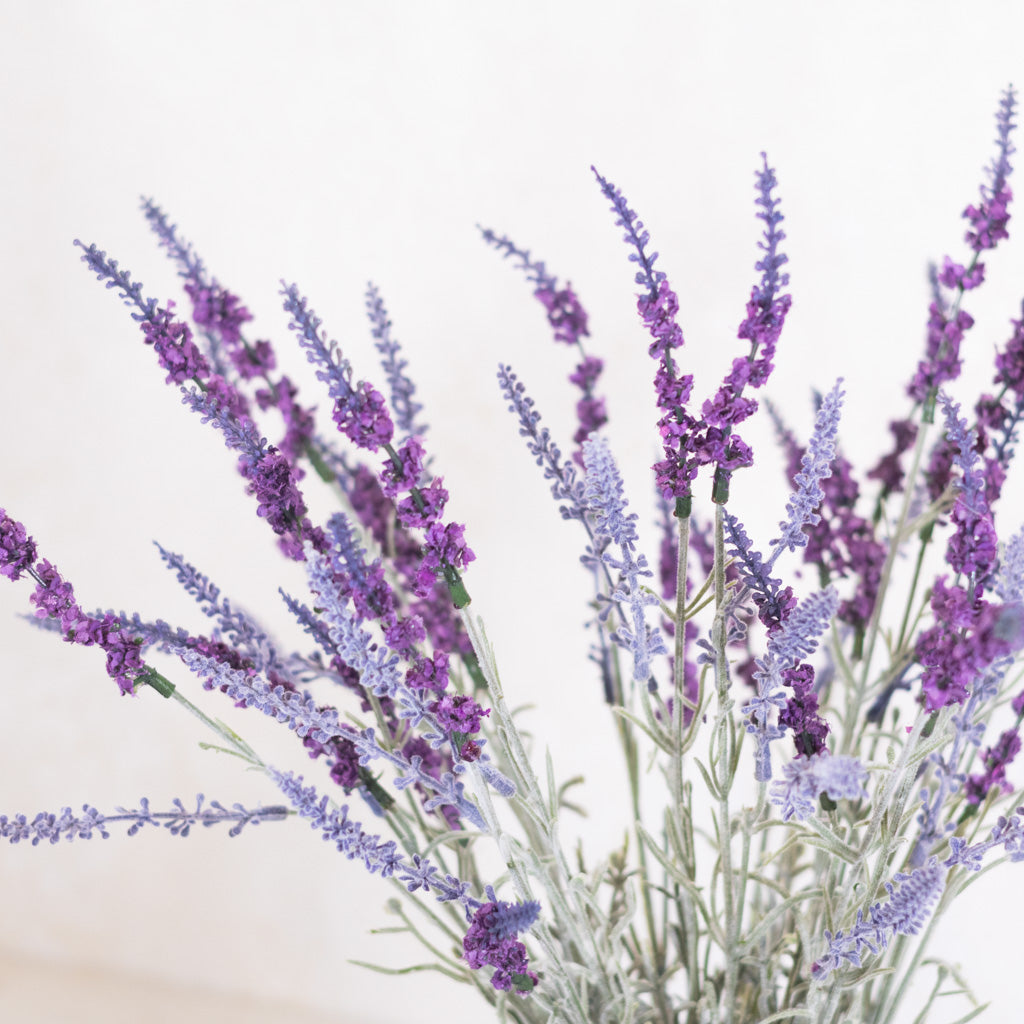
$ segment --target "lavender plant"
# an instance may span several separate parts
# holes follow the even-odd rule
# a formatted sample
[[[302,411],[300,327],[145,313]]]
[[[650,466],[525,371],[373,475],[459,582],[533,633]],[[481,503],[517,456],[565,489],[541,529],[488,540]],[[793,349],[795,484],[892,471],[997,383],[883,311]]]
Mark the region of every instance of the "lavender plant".
[[[323,432],[292,381],[277,372],[274,345],[242,333],[253,317],[238,297],[216,280],[159,207],[145,199],[142,210],[184,281],[191,317],[155,300],[96,245],[80,244],[86,266],[124,301],[184,404],[219,432],[284,557],[304,564],[309,594],[280,596],[309,641],[290,655],[181,554],[159,553],[211,623],[205,633],[84,606],[15,515],[0,509],[0,574],[30,583],[36,621],[71,643],[101,648],[120,695],[172,700],[197,717],[221,746],[264,774],[286,806],[148,809],[0,817],[0,835],[14,843],[107,836],[106,823],[159,824],[184,837],[194,824],[242,826],[300,816],[343,854],[401,891],[401,919],[446,977],[476,987],[504,1022],[727,1024],[797,1020],[891,1024],[913,980],[935,966],[923,959],[937,919],[983,868],[1024,859],[1024,812],[1011,779],[1024,707],[1017,660],[1024,643],[1024,532],[997,531],[995,512],[1024,413],[1024,313],[995,359],[994,393],[978,397],[969,415],[950,395],[972,320],[962,303],[986,279],[982,255],[1007,237],[1015,93],[1007,88],[997,111],[997,150],[978,202],[965,208],[967,256],[934,270],[924,353],[906,389],[911,412],[891,424],[894,448],[863,474],[840,453],[841,381],[818,400],[814,431],[803,445],[771,407],[793,488],[775,537],[759,537],[729,503],[732,475],[758,465],[752,445],[738,431],[759,410],[754,391],[767,387],[791,300],[776,176],[765,155],[754,177],[761,252],[729,373],[701,402],[693,375],[683,372],[679,297],[657,264],[648,231],[617,185],[593,171],[634,263],[638,311],[654,364],[654,410],[662,451],[652,471],[662,505],[655,570],[616,463],[605,400],[596,391],[604,361],[584,350],[590,321],[576,292],[506,237],[484,229],[482,238],[524,270],[557,341],[576,348],[576,450],[566,458],[513,369],[499,367],[499,389],[566,519],[580,524],[580,560],[594,582],[592,665],[580,669],[615,720],[632,809],[623,848],[571,859],[560,838],[569,787],[537,760],[516,716],[465,578],[474,557],[463,525],[445,517],[448,494],[427,453],[427,428],[380,290],[369,285],[366,305],[388,396],[358,374],[295,284],[281,284],[286,321],[331,397],[334,431]],[[304,775],[266,762],[244,738],[201,709],[189,672],[204,689],[280,721],[302,744],[295,757],[322,762]],[[312,522],[302,489],[318,481],[334,489],[340,509],[324,523]],[[947,974],[942,964],[916,1021],[932,1020]],[[799,584],[795,553],[817,569],[817,589]],[[271,444],[259,423],[276,409],[285,433]],[[154,656],[175,658],[184,671],[157,670]],[[894,571],[901,556],[914,568],[907,578]]]

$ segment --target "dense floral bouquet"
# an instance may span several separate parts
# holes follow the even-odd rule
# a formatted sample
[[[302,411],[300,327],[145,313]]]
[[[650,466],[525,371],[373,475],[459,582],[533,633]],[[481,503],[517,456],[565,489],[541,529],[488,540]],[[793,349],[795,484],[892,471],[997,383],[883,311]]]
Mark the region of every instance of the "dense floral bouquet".
[[[379,291],[369,286],[367,309],[389,396],[355,374],[295,284],[281,287],[289,325],[332,398],[335,432],[323,435],[266,341],[244,336],[249,309],[215,280],[158,206],[146,199],[143,212],[184,280],[192,325],[152,298],[95,245],[82,246],[87,267],[122,297],[185,404],[220,432],[284,556],[305,565],[310,594],[281,597],[309,638],[309,649],[288,655],[184,556],[160,548],[161,556],[213,623],[205,636],[133,615],[83,609],[72,587],[13,516],[0,509],[0,574],[32,580],[36,621],[73,643],[99,647],[122,695],[156,694],[180,703],[217,735],[216,745],[266,773],[285,802],[255,809],[198,801],[195,808],[117,810],[0,817],[0,836],[34,843],[102,834],[114,820],[186,834],[195,824],[229,823],[232,836],[246,826],[296,815],[403,895],[390,905],[448,978],[475,986],[504,1020],[523,1022],[891,1022],[922,960],[934,921],[985,864],[1024,859],[1024,807],[1016,808],[1006,770],[1019,750],[1024,693],[1011,669],[1024,642],[1024,530],[1000,544],[993,519],[1024,410],[1024,319],[996,356],[995,393],[980,396],[969,419],[943,388],[961,372],[960,344],[973,323],[961,300],[985,280],[981,255],[1007,236],[1015,93],[1007,89],[997,113],[997,152],[979,203],[965,210],[970,261],[933,267],[925,352],[907,389],[912,411],[891,425],[892,449],[869,471],[874,505],[858,512],[861,482],[836,445],[844,393],[839,381],[819,399],[813,435],[803,446],[769,404],[794,488],[774,539],[754,538],[728,507],[731,476],[756,461],[737,428],[759,408],[752,392],[767,383],[790,302],[775,174],[764,157],[755,178],[762,256],[738,336],[744,346],[715,394],[697,405],[693,376],[682,372],[678,298],[650,252],[648,233],[617,187],[594,171],[629,246],[651,356],[663,457],[652,469],[662,509],[657,570],[646,559],[605,429],[601,359],[585,351],[589,320],[575,292],[507,238],[485,229],[483,239],[524,271],[558,341],[577,349],[578,428],[569,458],[554,442],[516,373],[502,365],[498,384],[566,519],[579,522],[583,565],[593,578],[591,673],[617,725],[633,813],[626,844],[590,862],[565,852],[558,834],[570,787],[532,757],[463,577],[474,558],[462,525],[445,519],[447,493],[427,454],[419,407]],[[285,723],[322,767],[315,782],[263,759],[240,735],[200,709],[153,661],[176,657],[209,689]],[[345,508],[322,523],[312,522],[301,490],[311,468]],[[801,550],[822,588],[801,596],[774,574],[781,556]],[[273,408],[283,418],[284,435],[270,445],[256,422]],[[935,982],[917,1020],[925,1021],[950,971],[933,960]],[[342,798],[362,801],[359,821]]]

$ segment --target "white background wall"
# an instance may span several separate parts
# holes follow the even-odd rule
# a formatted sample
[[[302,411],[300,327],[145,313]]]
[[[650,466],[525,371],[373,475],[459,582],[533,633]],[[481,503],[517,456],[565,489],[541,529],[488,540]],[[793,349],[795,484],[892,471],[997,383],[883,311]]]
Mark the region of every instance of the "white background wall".
[[[280,625],[284,645],[300,643],[275,594],[279,584],[298,592],[302,576],[278,556],[217,436],[182,409],[121,303],[88,275],[71,240],[95,241],[144,282],[146,295],[183,298],[136,208],[141,193],[162,203],[220,280],[241,295],[308,397],[317,385],[289,342],[277,290],[280,277],[298,281],[363,376],[376,368],[361,301],[368,278],[381,286],[428,412],[431,446],[477,557],[466,579],[497,646],[507,690],[539,705],[529,721],[563,774],[587,773],[586,802],[601,810],[585,829],[595,855],[622,834],[621,790],[605,747],[612,737],[585,653],[585,579],[576,566],[581,541],[559,518],[493,383],[498,360],[512,362],[563,444],[573,430],[570,353],[552,344],[541,311],[521,278],[478,240],[476,222],[507,232],[574,284],[591,313],[592,350],[606,359],[611,435],[644,528],[652,517],[648,468],[656,453],[647,344],[635,317],[631,266],[589,164],[620,185],[645,222],[681,299],[688,365],[706,395],[731,361],[756,258],[752,176],[764,148],[779,176],[794,300],[769,391],[801,435],[810,428],[810,390],[847,378],[843,449],[864,469],[887,444],[886,422],[906,411],[902,390],[920,355],[927,305],[926,260],[965,256],[960,216],[993,153],[994,109],[1007,82],[1024,84],[1019,3],[955,3],[423,3],[93,2],[0,5],[0,296],[0,504],[23,521],[87,606],[124,608],[198,629],[204,621],[158,561],[151,539],[184,553],[240,602]],[[458,1024],[479,1019],[476,997],[422,977],[381,980],[345,963],[352,956],[401,966],[413,952],[366,933],[381,924],[385,888],[297,824],[265,826],[236,840],[205,832],[184,843],[162,834],[49,848],[0,848],[1,944],[14,956],[43,958],[48,984],[16,987],[20,958],[0,969],[10,1019],[67,1020],[45,994],[72,981],[59,965],[78,964],[336,1012],[363,1024],[406,1021],[411,1004]],[[275,802],[266,782],[199,748],[193,722],[151,694],[120,700],[96,653],[60,644],[14,617],[28,608],[28,584],[0,586],[0,813],[190,798],[198,790],[222,801]],[[984,879],[935,943],[995,1003],[990,1020],[1010,1020],[1017,988],[997,961],[1019,945],[1022,869],[1009,865]],[[1024,247],[1014,237],[989,258],[990,282],[964,305],[977,318],[958,395],[973,403],[1024,294]],[[761,468],[736,477],[734,505],[763,542],[786,498],[767,427],[751,433]],[[105,973],[78,1003],[79,1020],[139,1019],[138,990]],[[303,768],[293,738],[248,714],[240,724],[255,745]],[[1006,535],[1022,521],[1019,489],[1005,497],[999,525]],[[146,1012],[178,1019],[160,995]]]

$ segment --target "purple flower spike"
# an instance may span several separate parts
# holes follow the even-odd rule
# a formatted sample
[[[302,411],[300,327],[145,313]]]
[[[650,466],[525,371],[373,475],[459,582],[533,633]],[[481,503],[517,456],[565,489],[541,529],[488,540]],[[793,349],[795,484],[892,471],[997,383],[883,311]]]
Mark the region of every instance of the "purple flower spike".
[[[218,334],[223,342],[230,348],[236,347],[241,339],[241,325],[253,318],[247,308],[241,305],[239,298],[216,283],[209,286],[188,283],[184,287],[193,304],[193,320],[199,325]]]
[[[793,478],[797,487],[786,506],[787,518],[780,525],[781,535],[773,545],[775,549],[770,565],[784,548],[793,551],[808,544],[808,538],[804,531],[805,525],[815,526],[822,520],[818,510],[826,497],[820,482],[831,476],[842,403],[845,396],[840,379],[823,401],[816,416],[814,429],[807,449],[801,458],[801,471]]]
[[[611,200],[617,224],[625,229],[624,239],[632,248],[629,259],[640,266],[634,280],[646,289],[638,298],[637,307],[645,327],[653,339],[648,353],[660,363],[654,380],[658,407],[662,414],[658,422],[665,458],[653,467],[659,492],[666,499],[676,498],[676,514],[685,517],[689,516],[692,481],[704,460],[696,450],[699,422],[684,408],[692,393],[693,377],[689,374],[679,376],[672,352],[684,344],[683,333],[676,320],[679,309],[679,300],[663,272],[653,269],[658,253],[647,254],[648,233],[619,190],[592,168],[604,195]]]
[[[544,467],[544,477],[552,481],[551,492],[555,499],[567,503],[559,506],[559,511],[563,519],[584,519],[584,506],[583,485],[577,478],[576,470],[572,464],[563,460],[560,449],[552,439],[548,428],[538,426],[541,417],[534,407],[534,401],[526,394],[525,386],[507,366],[499,364],[498,379],[504,397],[510,404],[508,410],[515,413],[519,421],[519,434],[527,439],[528,450],[535,458],[536,464]]]
[[[945,312],[934,301],[929,308],[925,358],[920,361],[917,372],[906,391],[912,399],[923,402],[936,390],[944,384],[957,378],[961,370],[960,346],[965,334],[974,324],[973,318],[963,309],[953,314]]]
[[[126,306],[136,306],[139,311],[131,314],[135,321],[146,321],[154,319],[159,311],[156,299],[143,297],[141,282],[132,282],[129,272],[119,269],[117,260],[107,258],[106,253],[93,244],[87,246],[76,238],[73,244],[83,250],[84,254],[81,258],[96,275],[98,280],[104,280],[108,289],[117,288]]]
[[[528,250],[521,250],[506,236],[499,237],[490,229],[480,228],[483,239],[500,251],[505,258],[516,256],[520,267],[526,274],[527,280],[536,285],[534,295],[545,308],[549,323],[553,329],[555,342],[580,345],[581,338],[589,335],[587,314],[569,282],[560,288],[557,277],[548,273],[544,261],[532,260]]]
[[[380,477],[382,488],[385,494],[393,500],[402,492],[409,491],[418,486],[423,473],[425,450],[417,437],[409,437],[399,447],[394,458],[390,457],[384,464]]]
[[[472,969],[490,966],[496,968],[491,980],[493,987],[504,992],[514,988],[522,996],[528,995],[540,980],[528,967],[528,959],[525,946],[514,937],[532,926],[539,913],[540,905],[534,901],[518,904],[511,904],[491,898],[492,902],[485,903],[476,912],[463,941],[465,959]]]
[[[997,563],[997,537],[984,492],[986,482],[974,441],[974,434],[968,430],[966,420],[958,417],[959,406],[943,393],[940,397],[946,421],[947,438],[957,451],[954,460],[963,473],[958,495],[951,517],[955,530],[949,541],[947,549],[947,561],[950,567],[969,576],[979,590]]]
[[[536,285],[534,295],[546,310],[549,323],[553,329],[555,342],[579,345],[582,337],[589,335],[587,314],[569,283],[561,287],[556,277],[548,273],[544,261],[532,260],[528,250],[521,250],[506,236],[498,237],[493,230],[480,228],[483,239],[500,251],[505,258],[514,257],[518,260],[519,268],[526,273],[527,280]]]
[[[969,803],[976,805],[982,802],[992,788],[996,787],[1003,792],[1011,792],[1013,788],[1006,778],[1006,769],[1020,751],[1021,741],[1017,728],[1013,728],[1004,731],[995,745],[985,750],[982,759],[985,769],[983,773],[970,775],[965,785],[965,794]]]
[[[392,407],[395,413],[397,430],[407,435],[423,435],[427,428],[414,420],[422,410],[422,405],[414,400],[415,386],[406,372],[407,361],[401,357],[400,345],[391,335],[391,322],[376,285],[372,283],[367,285],[366,300],[366,310],[371,323],[375,346],[381,354],[383,367],[390,390]]]
[[[845,961],[857,967],[861,966],[860,951],[866,948],[876,955],[880,948],[886,948],[894,935],[916,935],[927,920],[944,889],[946,870],[933,858],[929,863],[908,875],[899,873],[885,886],[890,898],[871,907],[866,921],[862,911],[858,912],[857,922],[847,935],[840,931],[833,935],[826,930],[825,937],[830,946],[825,955],[812,965],[812,975],[817,979],[823,979]]]
[[[0,574],[16,581],[24,572],[37,583],[29,600],[36,606],[35,617],[55,620],[65,640],[85,646],[98,646],[107,653],[106,667],[108,675],[116,681],[122,694],[133,694],[137,682],[146,675],[147,669],[141,658],[141,643],[132,633],[122,632],[122,624],[111,612],[99,618],[86,614],[76,600],[72,584],[64,579],[55,566],[45,559],[32,564],[37,554],[35,544],[23,526],[0,508]]]
[[[209,364],[193,341],[191,331],[186,323],[172,319],[173,302],[168,302],[167,309],[158,309],[154,317],[142,323],[146,344],[151,344],[158,356],[161,367],[168,371],[166,383],[184,384],[187,380],[206,378],[210,373]]]
[[[583,359],[568,379],[583,392],[576,406],[579,425],[574,435],[574,441],[579,446],[590,435],[608,422],[604,398],[595,395],[595,387],[604,366],[603,361],[584,352],[582,338],[589,335],[587,314],[569,283],[561,287],[557,279],[548,273],[543,262],[532,260],[528,251],[520,250],[506,237],[499,238],[489,229],[481,229],[484,239],[502,252],[505,257],[514,256],[529,280],[536,285],[534,295],[543,305],[556,342],[576,345]],[[579,450],[572,455],[575,462],[582,467],[582,454]]]
[[[287,807],[275,806],[248,810],[236,802],[230,811],[217,801],[212,801],[204,808],[204,794],[198,794],[194,812],[187,810],[180,799],[173,800],[175,811],[151,812],[147,797],[140,799],[140,809],[128,810],[119,807],[116,814],[106,816],[90,805],[83,805],[81,815],[76,815],[66,806],[59,815],[44,812],[36,815],[30,822],[24,815],[8,816],[0,814],[0,839],[6,838],[12,845],[27,839],[35,846],[44,841],[54,845],[61,840],[91,839],[95,833],[105,839],[110,838],[106,826],[113,822],[129,822],[127,836],[135,836],[145,825],[162,826],[173,836],[188,837],[194,824],[209,827],[220,823],[233,822],[228,835],[235,838],[248,824],[257,825],[262,821],[285,820],[288,815]]]
[[[167,216],[159,206],[150,198],[142,197],[141,204],[143,213],[151,228],[157,236],[160,244],[179,267],[179,276],[190,282],[201,284],[209,280],[204,264],[195,252],[191,244],[181,239],[178,234],[176,225],[171,224]]]
[[[326,334],[320,329],[322,322],[308,306],[306,299],[300,295],[295,285],[286,285],[282,281],[282,293],[285,297],[284,309],[292,316],[289,328],[297,333],[300,345],[305,349],[309,361],[321,368],[316,371],[317,378],[327,384],[330,397],[335,401],[333,417],[340,431],[346,434],[357,446],[376,451],[393,438],[394,428],[382,396],[365,381],[353,386],[351,365],[341,354],[336,342],[327,340]]]
[[[370,874],[380,873],[382,878],[396,876],[411,892],[421,888],[427,891],[433,890],[439,902],[459,902],[470,911],[481,905],[468,895],[469,884],[451,875],[442,876],[429,860],[418,855],[405,859],[394,841],[366,833],[360,824],[349,819],[347,806],[336,810],[329,807],[327,796],[321,796],[313,786],[303,786],[303,777],[271,768],[268,773],[300,815],[310,820],[310,826],[322,832],[324,840],[332,843],[349,859],[362,859]]]
[[[646,623],[645,608],[658,600],[641,585],[642,578],[653,576],[644,555],[632,554],[638,540],[635,514],[625,514],[626,503],[622,480],[607,443],[603,438],[595,436],[587,439],[582,446],[586,471],[585,500],[594,524],[594,539],[582,561],[591,565],[600,560],[609,568],[621,572],[621,577],[611,594],[600,598],[606,605],[601,617],[607,617],[613,603],[620,609],[621,624],[611,636],[612,640],[632,653],[633,659],[633,679],[654,686],[651,677],[651,658],[667,652],[662,632]],[[610,542],[618,546],[621,557],[616,558],[606,550]]]
[[[752,288],[746,317],[739,327],[738,337],[751,343],[749,355],[734,360],[732,368],[714,397],[704,403],[702,411],[705,430],[701,445],[701,461],[717,464],[713,500],[723,504],[728,498],[728,477],[733,470],[752,465],[752,453],[743,440],[731,432],[757,409],[757,400],[743,396],[744,387],[760,388],[765,384],[772,370],[776,345],[792,300],[789,295],[779,295],[779,290],[789,282],[789,274],[778,272],[789,258],[778,249],[786,235],[778,226],[784,218],[777,208],[780,201],[771,194],[777,183],[773,169],[768,168],[766,154],[762,153],[763,167],[757,174],[757,217],[765,222],[764,240],[757,244],[765,254],[754,266],[761,271],[761,282]]]
[[[1007,208],[1013,194],[1006,182],[1012,170],[1009,158],[1016,151],[1010,140],[1011,134],[1016,125],[1014,120],[1016,101],[1013,88],[1009,86],[1002,97],[996,119],[998,155],[988,169],[990,183],[981,187],[982,203],[977,207],[969,205],[962,215],[972,223],[964,238],[976,253],[995,247],[998,241],[1009,237],[1006,227],[1009,217]]]
[[[240,454],[239,470],[249,483],[248,492],[258,498],[258,516],[266,519],[279,538],[279,548],[292,560],[302,560],[302,538],[309,538],[320,552],[325,550],[327,542],[322,530],[313,526],[306,516],[306,505],[296,482],[293,467],[285,455],[261,437],[255,423],[245,415],[237,419],[230,409],[220,402],[213,391],[203,392],[182,388],[183,403],[201,415],[203,423],[212,422],[224,435],[226,446]]]
[[[757,659],[754,675],[758,694],[743,706],[742,713],[748,716],[747,731],[756,735],[755,778],[762,783],[772,778],[770,743],[786,734],[784,728],[770,721],[773,709],[780,715],[785,713],[787,702],[782,690],[784,673],[809,657],[817,647],[818,637],[827,627],[837,607],[839,597],[831,587],[809,597],[785,614],[780,627],[769,631],[766,657]]]
[[[660,286],[666,279],[666,274],[653,268],[659,253],[647,253],[646,247],[650,237],[643,224],[634,211],[630,209],[624,196],[618,188],[598,173],[595,167],[590,166],[603,193],[612,203],[611,209],[617,216],[616,223],[626,231],[622,239],[635,251],[630,253],[629,260],[639,265],[635,278],[636,283],[644,286],[650,298],[654,299],[658,295]]]
[[[735,566],[739,577],[752,593],[754,602],[758,609],[758,618],[770,633],[778,630],[796,603],[792,588],[788,586],[783,588],[780,579],[770,576],[771,562],[766,564],[736,517],[727,512],[724,517],[724,524],[728,539],[728,553],[736,559]]]
[[[793,695],[787,699],[786,706],[780,713],[778,719],[780,726],[791,729],[798,757],[817,755],[825,750],[825,741],[831,727],[818,715],[818,698],[814,686],[814,668],[805,663],[782,672],[784,683],[793,688]]]
[[[764,241],[757,244],[766,254],[754,267],[763,272],[760,287],[753,290],[752,298],[763,311],[756,327],[763,331],[770,322],[769,315],[781,311],[775,304],[779,290],[790,282],[788,273],[779,274],[779,269],[789,258],[779,251],[779,243],[787,236],[778,226],[784,218],[777,208],[780,201],[771,194],[777,183],[774,170],[768,167],[766,154],[762,151],[763,169],[756,172],[758,195],[755,203],[763,209],[756,215],[765,222]],[[783,317],[789,305],[788,299],[784,297],[778,301],[786,308],[781,310]],[[754,337],[752,333],[739,335],[743,337]]]
[[[27,534],[23,525],[9,517],[4,509],[0,508],[0,574],[12,580],[18,580],[22,573],[30,569],[36,558],[36,547],[34,541]]]
[[[209,364],[192,340],[191,331],[185,323],[172,319],[174,303],[169,301],[166,308],[159,307],[155,299],[143,298],[141,282],[132,282],[129,273],[119,269],[117,261],[109,258],[93,244],[87,247],[76,239],[74,244],[84,250],[83,260],[100,280],[106,280],[106,288],[117,288],[126,305],[138,307],[139,313],[132,312],[132,318],[141,323],[147,345],[151,343],[157,353],[162,367],[168,371],[167,382],[183,383],[187,379],[202,379],[210,375]]]

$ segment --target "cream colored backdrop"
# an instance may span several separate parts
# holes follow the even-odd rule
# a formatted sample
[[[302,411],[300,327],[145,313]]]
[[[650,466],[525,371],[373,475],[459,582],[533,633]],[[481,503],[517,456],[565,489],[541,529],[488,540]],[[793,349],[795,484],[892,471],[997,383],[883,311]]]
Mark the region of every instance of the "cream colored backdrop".
[[[0,504],[24,522],[88,607],[123,608],[199,630],[205,621],[160,564],[151,540],[183,553],[242,604],[278,627],[285,648],[302,645],[275,591],[301,592],[301,573],[278,556],[218,436],[181,407],[119,300],[88,275],[71,240],[95,241],[144,282],[146,295],[182,299],[173,267],[156,248],[136,207],[140,193],[161,203],[213,272],[257,314],[252,335],[270,337],[308,403],[320,391],[287,335],[278,279],[297,280],[362,377],[378,373],[362,306],[366,280],[379,284],[427,410],[429,444],[478,558],[466,580],[496,645],[507,691],[537,705],[528,722],[564,777],[583,771],[593,816],[582,829],[595,858],[622,835],[624,793],[611,756],[612,733],[585,650],[586,584],[576,530],[561,521],[494,384],[498,360],[510,361],[565,447],[573,429],[570,353],[555,345],[523,279],[478,239],[475,222],[506,232],[574,284],[591,314],[592,350],[606,359],[611,438],[654,556],[649,467],[656,454],[647,344],[635,318],[631,264],[589,165],[620,185],[646,224],[681,299],[688,366],[707,395],[736,353],[735,330],[756,272],[753,174],[763,148],[778,174],[794,303],[769,391],[802,437],[811,425],[810,391],[845,376],[849,391],[841,443],[861,469],[887,444],[886,421],[906,411],[901,391],[920,354],[927,306],[925,260],[963,254],[961,209],[973,200],[993,147],[995,105],[1007,82],[1024,83],[1024,12],[1017,3],[702,3],[162,2],[18,3],[0,2],[0,371]],[[0,999],[4,1019],[27,1021],[242,1020],[329,1020],[393,1024],[417,1016],[463,1024],[482,1019],[476,999],[424,974],[385,980],[346,963],[351,957],[404,966],[416,951],[367,932],[392,923],[379,909],[391,892],[297,823],[264,825],[230,841],[222,828],[181,841],[163,833],[43,848],[0,846]],[[119,699],[96,652],[66,646],[20,621],[30,588],[2,581],[0,602],[0,814],[94,804],[104,810],[204,793],[223,802],[275,803],[270,785],[196,743],[207,738],[178,708],[153,696]],[[935,943],[994,1003],[992,1021],[1012,1020],[1017,985],[997,961],[1018,948],[1024,869],[1010,865],[983,880]],[[989,258],[990,282],[966,304],[975,318],[960,396],[973,402],[1024,293],[1024,245],[1014,236]],[[762,470],[737,475],[733,506],[762,541],[781,516],[786,494],[768,428],[751,434]],[[292,735],[249,714],[231,720],[276,761],[308,770]],[[1018,488],[1004,497],[999,525],[1007,534],[1024,520]],[[210,713],[228,714],[216,695],[198,695]],[[314,511],[327,511],[327,496],[310,490]]]

